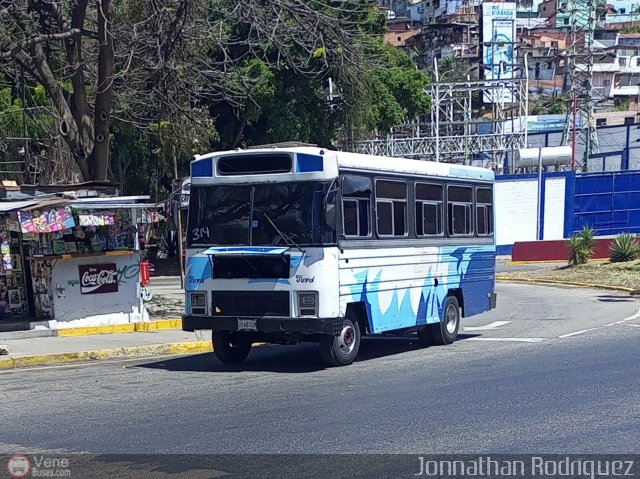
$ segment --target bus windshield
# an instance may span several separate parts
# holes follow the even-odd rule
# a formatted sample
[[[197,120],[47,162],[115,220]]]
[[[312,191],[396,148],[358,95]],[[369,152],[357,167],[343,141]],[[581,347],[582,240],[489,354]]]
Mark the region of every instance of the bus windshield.
[[[326,212],[325,205],[328,197],[331,204],[336,197],[332,189],[332,182],[291,182],[289,183],[268,183],[249,185],[193,185],[191,189],[188,219],[188,245],[250,246],[293,245],[308,246],[330,244],[335,243],[335,226],[325,218]]]

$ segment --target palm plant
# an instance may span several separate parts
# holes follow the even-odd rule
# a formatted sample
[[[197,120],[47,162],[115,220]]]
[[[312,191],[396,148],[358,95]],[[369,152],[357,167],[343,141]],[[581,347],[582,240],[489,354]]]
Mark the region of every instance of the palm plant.
[[[628,233],[624,233],[617,236],[610,247],[610,262],[624,262],[636,260],[640,255],[640,245],[638,242],[637,237]]]
[[[595,230],[587,225],[583,229],[583,230],[569,238],[568,243],[571,253],[569,264],[574,266],[577,265],[586,264],[592,256],[595,243]]]

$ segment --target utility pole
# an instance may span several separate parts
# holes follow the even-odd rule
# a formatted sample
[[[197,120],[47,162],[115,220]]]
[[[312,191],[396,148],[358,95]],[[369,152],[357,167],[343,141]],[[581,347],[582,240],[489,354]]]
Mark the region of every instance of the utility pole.
[[[178,252],[180,271],[180,277],[181,289],[185,289],[185,279],[183,263],[183,252],[182,229],[181,204],[182,202],[182,183],[179,176],[175,144],[172,147],[172,155],[174,170],[175,185],[180,185],[180,193],[178,197],[177,208],[177,236]],[[171,194],[175,194],[174,190]]]
[[[434,58],[434,71],[436,83],[436,93],[435,98],[431,99],[436,103],[432,105],[432,112],[435,111],[435,161],[438,162],[440,161],[440,101],[439,81],[440,83],[437,60],[438,59]]]

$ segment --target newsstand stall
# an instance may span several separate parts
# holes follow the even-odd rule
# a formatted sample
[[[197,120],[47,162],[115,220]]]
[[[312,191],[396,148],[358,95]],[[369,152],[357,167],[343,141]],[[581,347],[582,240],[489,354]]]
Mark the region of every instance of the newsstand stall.
[[[0,216],[0,253],[2,257],[0,268],[0,319],[20,319],[29,315],[29,285],[27,280],[28,274],[23,253],[21,229],[15,212],[10,212],[11,208],[19,206],[28,206],[34,202],[2,203],[2,216]]]
[[[141,255],[140,238],[149,227],[161,218],[154,205],[124,204],[118,203],[118,198],[100,199],[108,204],[78,200],[41,209],[34,209],[18,213],[24,248],[30,261],[35,317],[42,320],[55,320],[51,327],[62,328],[95,325],[139,322],[148,319],[141,297],[140,272]]]

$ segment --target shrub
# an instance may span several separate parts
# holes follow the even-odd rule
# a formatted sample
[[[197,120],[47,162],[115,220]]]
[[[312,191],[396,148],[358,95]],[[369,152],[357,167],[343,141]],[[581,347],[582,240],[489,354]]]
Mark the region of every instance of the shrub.
[[[592,255],[595,242],[595,230],[586,225],[582,231],[572,236],[568,241],[568,245],[571,251],[571,255],[569,261],[569,265],[579,265],[587,263]]]
[[[636,236],[624,232],[616,237],[610,248],[610,262],[623,262],[636,260],[640,255],[640,245],[637,240]]]

